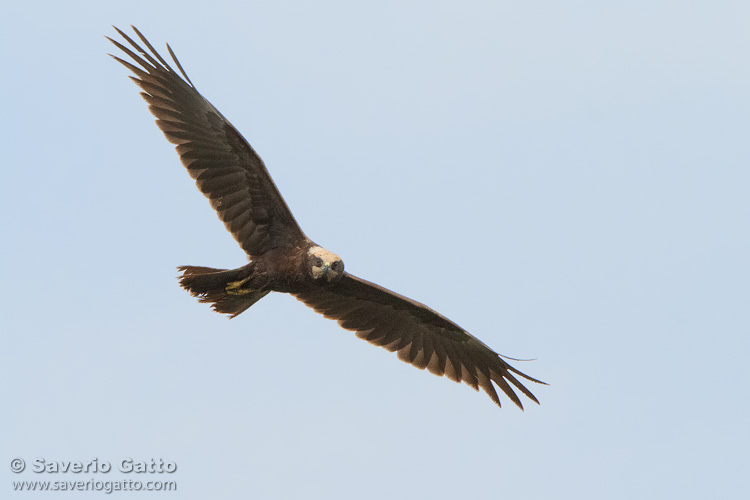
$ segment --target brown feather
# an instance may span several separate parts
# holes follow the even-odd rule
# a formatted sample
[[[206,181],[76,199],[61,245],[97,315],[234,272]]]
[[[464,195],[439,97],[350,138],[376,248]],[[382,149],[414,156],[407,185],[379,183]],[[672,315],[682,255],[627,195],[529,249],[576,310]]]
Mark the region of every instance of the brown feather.
[[[203,194],[211,200],[211,204],[225,225],[248,255],[259,255],[271,248],[296,246],[300,241],[308,241],[292,215],[267,171],[260,157],[224,116],[197,92],[170,47],[169,52],[183,77],[176,73],[139,31],[133,28],[145,49],[122,31],[115,29],[131,47],[110,39],[113,44],[130,58],[132,62],[112,56],[134,73],[133,79],[140,87],[152,113],[157,119],[157,125],[176,149],[183,163]],[[241,210],[234,207],[240,202],[244,203]]]
[[[397,352],[398,358],[420,369],[427,368],[431,373],[446,377],[457,382],[463,382],[477,390],[481,388],[499,407],[501,403],[493,384],[497,385],[508,398],[523,410],[522,403],[512,388],[511,384],[532,400],[538,402],[531,392],[512,376],[509,371],[520,374],[487,346],[454,323],[420,303],[399,295],[382,287],[347,273],[338,282],[294,294],[299,300],[329,318],[337,320],[342,327],[356,332],[358,337],[388,350]],[[524,375],[528,380],[540,382]]]

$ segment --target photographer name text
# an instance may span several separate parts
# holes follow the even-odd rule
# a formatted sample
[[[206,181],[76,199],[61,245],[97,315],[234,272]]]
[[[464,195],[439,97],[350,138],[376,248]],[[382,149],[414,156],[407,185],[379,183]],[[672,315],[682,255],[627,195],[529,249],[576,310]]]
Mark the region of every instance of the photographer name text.
[[[113,470],[113,465],[108,461],[95,458],[88,461],[68,461],[64,460],[54,461],[43,458],[35,458],[26,468],[22,459],[16,459],[11,463],[11,468],[14,472],[18,473],[25,469],[37,473],[108,473]],[[157,459],[137,460],[127,457],[115,462],[116,470],[122,473],[146,474],[161,473],[171,474],[177,470],[177,463],[170,461],[166,461],[161,458]]]

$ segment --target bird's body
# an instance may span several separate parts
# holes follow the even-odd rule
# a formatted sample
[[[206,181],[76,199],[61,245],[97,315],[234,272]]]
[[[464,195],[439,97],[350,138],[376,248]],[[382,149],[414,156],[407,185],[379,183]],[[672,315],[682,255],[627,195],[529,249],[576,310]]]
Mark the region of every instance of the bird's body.
[[[269,292],[300,294],[343,278],[343,263],[339,257],[308,240],[308,245],[270,249],[257,256],[250,256],[251,262],[237,269],[229,270],[192,266],[183,266],[178,269],[183,273],[180,279],[180,285],[202,301],[210,303],[217,312],[229,314],[233,317],[241,313]]]
[[[417,367],[485,391],[496,404],[500,404],[493,382],[521,409],[522,405],[511,385],[534,401],[539,402],[514,375],[539,383],[511,366],[485,344],[448,319],[424,305],[346,272],[341,258],[316,244],[303,233],[273,182],[263,162],[250,145],[221,113],[199,94],[168,46],[168,50],[184,79],[179,76],[138,31],[133,28],[149,53],[121,31],[116,30],[139,54],[115,40],[109,39],[138,65],[114,57],[136,74],[132,78],[143,90],[142,94],[167,139],[175,145],[181,161],[251,261],[247,264],[231,270],[192,266],[181,266],[180,285],[203,302],[211,303],[215,311],[235,317],[271,292],[289,293],[324,316],[337,320],[343,328],[354,331],[358,337],[397,353],[399,358]]]

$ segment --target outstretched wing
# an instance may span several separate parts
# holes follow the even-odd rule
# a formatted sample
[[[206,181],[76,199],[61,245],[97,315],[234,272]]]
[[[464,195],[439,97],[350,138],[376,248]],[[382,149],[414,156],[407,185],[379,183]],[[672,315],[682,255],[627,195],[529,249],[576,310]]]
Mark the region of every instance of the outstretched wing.
[[[509,365],[496,353],[482,342],[448,319],[424,305],[377,285],[347,273],[340,280],[330,285],[305,292],[294,294],[296,298],[326,317],[337,321],[343,328],[354,331],[358,337],[397,353],[400,359],[420,369],[426,368],[435,375],[444,375],[457,382],[465,382],[476,390],[481,387],[497,405],[501,404],[492,382],[496,384],[516,405],[523,409],[523,405],[511,386],[516,388],[537,404],[537,399],[513,374],[537,383],[545,383],[528,376]]]
[[[306,239],[267,171],[263,162],[250,145],[221,113],[199,94],[169,47],[169,53],[185,79],[180,77],[158,53],[137,29],[132,27],[150,53],[145,50],[119,29],[114,28],[137,52],[108,37],[110,41],[131,58],[138,66],[112,55],[135,74],[132,78],[143,90],[142,95],[167,139],[174,144],[184,166],[233,236],[248,255],[259,255],[271,248],[289,246]]]

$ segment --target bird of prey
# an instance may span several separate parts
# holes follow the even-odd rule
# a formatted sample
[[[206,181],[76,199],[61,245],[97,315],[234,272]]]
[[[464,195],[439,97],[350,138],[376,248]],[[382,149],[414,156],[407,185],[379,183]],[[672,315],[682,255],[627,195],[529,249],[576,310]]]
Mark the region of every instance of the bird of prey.
[[[334,319],[345,329],[354,331],[358,337],[396,353],[401,360],[457,382],[464,382],[476,390],[481,387],[497,405],[501,405],[493,383],[519,407],[524,408],[513,387],[538,404],[537,399],[516,377],[544,384],[512,367],[484,343],[453,322],[425,305],[346,272],[341,258],[311,241],[300,228],[270,176],[262,160],[229,121],[198,92],[168,45],[167,49],[180,74],[170,66],[137,29],[132,27],[147,51],[120,29],[114,28],[129,46],[106,37],[132,61],[112,56],[135,74],[131,78],[142,90],[141,94],[169,142],[173,143],[185,168],[249,258],[249,263],[236,269],[217,269],[193,266],[179,266],[181,286],[202,302],[209,303],[215,311],[235,317],[271,292],[288,293],[327,318]]]

